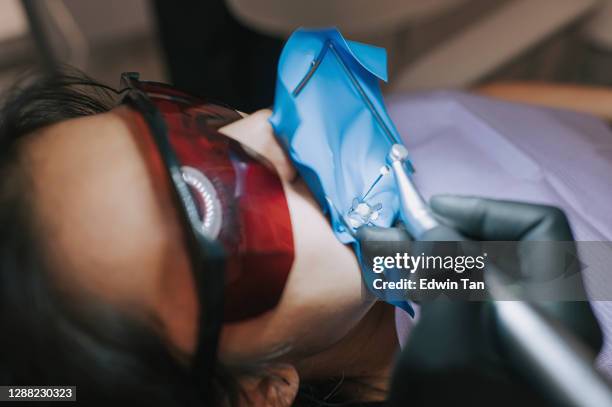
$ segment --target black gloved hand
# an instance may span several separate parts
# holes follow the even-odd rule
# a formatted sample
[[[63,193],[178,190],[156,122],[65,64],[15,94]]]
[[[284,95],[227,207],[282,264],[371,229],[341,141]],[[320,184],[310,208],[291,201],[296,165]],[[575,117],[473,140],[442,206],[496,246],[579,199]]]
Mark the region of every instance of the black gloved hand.
[[[450,402],[470,402],[477,405],[516,405],[521,401],[530,404],[544,403],[522,378],[514,374],[506,364],[497,343],[493,315],[486,303],[438,300],[422,304],[421,318],[400,358],[394,375],[390,400],[392,405],[420,404],[437,405]],[[433,212],[442,218],[444,225],[425,234],[421,239],[442,241],[464,239],[506,241],[573,241],[570,227],[563,212],[554,207],[477,198],[452,196],[436,196],[430,202]],[[601,332],[587,302],[550,302],[540,304],[549,315],[557,319],[596,351],[601,347]],[[533,278],[533,273],[552,275],[564,269],[558,265],[558,257],[553,253],[544,257],[550,261],[542,267],[542,255],[526,250],[521,261],[527,266],[537,260],[538,269],[525,268],[525,279]],[[368,237],[372,233],[363,231],[361,236]]]
[[[520,253],[521,274],[518,282],[539,281],[556,278],[567,272],[566,251],[571,244],[575,254],[574,240],[567,218],[562,210],[551,206],[459,196],[442,195],[431,198],[430,204],[433,211],[447,222],[444,222],[453,229],[452,235],[456,231],[473,240],[500,241],[543,242],[554,241],[569,242],[562,245],[524,244]],[[587,301],[539,301],[535,298],[537,305],[549,316],[559,321],[582,340],[596,353],[602,347],[602,336],[597,322]],[[579,297],[586,298],[581,280],[578,278],[578,287],[571,287],[576,291],[580,291]],[[574,262],[571,267],[575,268],[573,273],[580,273],[578,262]],[[429,233],[426,239],[433,237]]]

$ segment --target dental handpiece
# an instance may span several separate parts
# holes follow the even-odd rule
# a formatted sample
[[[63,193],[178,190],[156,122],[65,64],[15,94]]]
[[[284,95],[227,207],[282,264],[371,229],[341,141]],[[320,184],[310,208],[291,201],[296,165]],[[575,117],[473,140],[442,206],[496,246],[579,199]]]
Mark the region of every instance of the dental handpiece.
[[[427,204],[420,194],[408,173],[404,162],[408,159],[408,151],[402,144],[394,144],[391,148],[387,156],[387,161],[394,175],[398,191],[400,202],[400,214],[407,230],[411,234],[413,238],[418,240],[424,233],[438,226],[438,223],[432,214]]]
[[[493,264],[488,264],[487,269],[489,292],[495,312],[496,324],[499,335],[505,338],[504,344],[511,349],[521,369],[530,374],[537,372],[534,378],[540,381],[545,392],[550,396],[570,406],[610,406],[612,402],[612,388],[599,372],[593,368],[589,349],[562,326],[553,322],[531,304],[522,300],[508,301],[510,299],[519,299],[508,289],[509,285],[503,272]],[[426,232],[439,225],[408,174],[404,162],[408,156],[408,150],[402,145],[394,143],[387,157],[388,164],[392,169],[396,182],[401,205],[400,212],[408,232],[417,240]]]

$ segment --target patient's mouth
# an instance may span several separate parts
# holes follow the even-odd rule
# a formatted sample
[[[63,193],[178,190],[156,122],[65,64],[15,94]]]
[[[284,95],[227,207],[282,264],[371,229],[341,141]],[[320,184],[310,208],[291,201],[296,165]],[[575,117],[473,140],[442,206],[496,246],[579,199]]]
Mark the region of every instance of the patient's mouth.
[[[368,196],[374,189],[381,179],[390,173],[390,168],[386,165],[381,167],[378,175],[369,187],[362,197],[358,197],[354,198],[351,207],[347,213],[348,221],[353,228],[356,229],[364,225],[372,226],[379,217],[382,210],[382,203],[378,203],[370,204],[366,199]]]
[[[350,225],[355,229],[356,229],[364,225],[372,225],[379,218],[382,207],[381,203],[372,204],[372,205],[365,201],[355,198],[353,201],[352,205],[347,214]]]

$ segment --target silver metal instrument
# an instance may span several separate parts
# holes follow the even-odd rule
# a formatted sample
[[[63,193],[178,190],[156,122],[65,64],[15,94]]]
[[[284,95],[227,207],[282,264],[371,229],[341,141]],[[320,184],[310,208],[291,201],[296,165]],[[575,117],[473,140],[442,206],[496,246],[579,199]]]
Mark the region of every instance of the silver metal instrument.
[[[592,366],[593,357],[588,349],[567,329],[545,318],[539,310],[530,303],[514,299],[503,282],[505,275],[493,263],[487,266],[490,295],[495,312],[498,331],[504,339],[504,345],[510,349],[518,364],[519,369],[523,369],[539,381],[546,394],[567,406],[612,406],[612,390],[610,385]],[[418,191],[404,164],[408,157],[408,150],[402,145],[394,143],[387,157],[387,161],[394,175],[400,200],[400,209],[401,217],[409,233],[417,240],[426,232],[440,225]]]
[[[391,148],[387,156],[387,161],[394,175],[400,200],[400,211],[401,217],[409,233],[416,239],[423,235],[427,231],[432,229],[438,226],[438,222],[432,214],[427,204],[418,191],[413,181],[406,170],[405,162],[408,158],[408,151],[402,144],[394,144]]]

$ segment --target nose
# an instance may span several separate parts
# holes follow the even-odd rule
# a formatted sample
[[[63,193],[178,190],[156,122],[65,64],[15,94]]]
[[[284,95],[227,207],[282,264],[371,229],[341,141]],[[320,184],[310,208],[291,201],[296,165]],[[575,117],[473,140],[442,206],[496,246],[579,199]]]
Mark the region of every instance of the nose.
[[[272,127],[268,121],[271,114],[271,110],[265,109],[256,112],[242,119],[221,128],[220,132],[238,141],[242,144],[268,160],[277,171],[282,181],[292,183],[297,177],[296,171],[284,150],[275,137]]]

